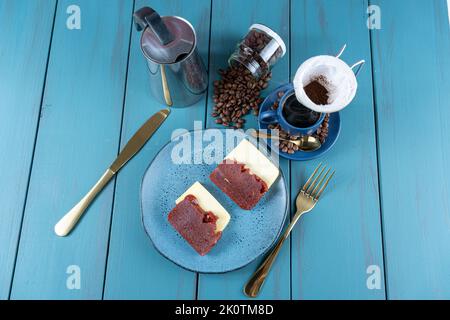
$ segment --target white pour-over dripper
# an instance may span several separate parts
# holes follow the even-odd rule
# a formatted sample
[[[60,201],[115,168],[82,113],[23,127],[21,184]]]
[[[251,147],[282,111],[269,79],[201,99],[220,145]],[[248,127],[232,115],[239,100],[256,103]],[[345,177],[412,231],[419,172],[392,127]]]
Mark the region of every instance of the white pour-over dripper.
[[[306,107],[314,111],[324,113],[330,113],[339,111],[345,108],[353,99],[356,93],[358,85],[356,78],[366,60],[361,60],[350,66],[339,58],[346,48],[345,44],[337,56],[322,55],[313,57],[305,61],[298,69],[294,78],[293,84],[297,100]],[[315,80],[319,81],[328,90],[329,94],[328,104],[324,105],[315,104],[307,95],[303,88]],[[353,70],[354,68],[360,66],[354,74]]]

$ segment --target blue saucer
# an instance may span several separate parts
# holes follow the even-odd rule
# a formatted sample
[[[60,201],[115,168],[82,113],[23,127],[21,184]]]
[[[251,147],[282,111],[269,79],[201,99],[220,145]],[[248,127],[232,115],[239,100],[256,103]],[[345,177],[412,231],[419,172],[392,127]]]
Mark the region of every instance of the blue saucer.
[[[209,129],[184,133],[161,149],[147,170],[142,181],[141,196],[142,219],[145,230],[157,250],[164,256],[178,265],[191,271],[205,273],[223,273],[243,267],[268,251],[280,235],[287,215],[289,200],[286,184],[282,173],[254,209],[247,211],[240,208],[210,181],[209,175],[217,167],[216,163],[208,164],[198,161],[206,151],[203,147],[210,142],[192,143],[198,133],[215,137],[224,151],[218,162],[235,146],[226,142],[225,135],[226,131],[231,131],[236,138],[236,144],[247,136],[241,131],[217,129]],[[206,256],[200,256],[178,233],[167,220],[168,213],[174,208],[176,199],[188,189],[196,181],[200,182],[222,205],[230,213],[231,219],[221,238],[213,249]],[[188,141],[197,148],[188,153],[189,164],[175,164],[172,160],[172,152],[178,154],[176,147],[180,145],[180,141]],[[254,141],[252,137],[248,140]]]
[[[341,127],[340,121],[340,117],[338,112],[334,113],[331,113],[329,119],[329,129],[328,136],[321,148],[315,151],[311,152],[305,152],[299,151],[293,154],[290,154],[282,152],[277,148],[274,148],[277,153],[282,157],[286,158],[290,160],[303,161],[311,160],[319,157],[332,148],[336,141],[339,135]],[[271,107],[274,102],[278,100],[278,96],[277,95],[279,91],[286,91],[292,88],[292,84],[289,83],[281,86],[274,90],[263,102],[260,108],[260,114]],[[258,119],[259,129],[268,129],[268,125],[263,123]],[[268,140],[268,144],[271,145],[269,138]]]

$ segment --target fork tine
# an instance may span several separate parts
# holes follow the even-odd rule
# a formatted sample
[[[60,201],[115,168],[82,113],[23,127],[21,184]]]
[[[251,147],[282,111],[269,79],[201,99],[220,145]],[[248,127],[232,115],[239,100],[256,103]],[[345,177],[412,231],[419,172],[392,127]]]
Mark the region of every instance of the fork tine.
[[[316,168],[307,181],[304,185],[302,189],[302,191],[306,191],[306,190],[309,186],[309,185],[311,182],[313,178],[321,167],[322,165],[322,163],[320,163]]]
[[[335,172],[334,170],[331,175],[328,178],[325,183],[320,190],[315,198],[317,200],[318,200],[327,186],[333,176],[334,176]]]
[[[305,192],[305,193],[310,195],[312,190],[316,187],[316,184],[322,176],[326,168],[326,166],[325,165],[320,172],[318,176],[316,176],[310,185]]]
[[[317,191],[320,190],[321,187],[323,183],[327,177],[329,173],[331,170],[331,168],[329,168],[320,180],[316,185],[314,189],[312,191],[310,195],[311,195],[311,197],[315,198],[317,194]]]

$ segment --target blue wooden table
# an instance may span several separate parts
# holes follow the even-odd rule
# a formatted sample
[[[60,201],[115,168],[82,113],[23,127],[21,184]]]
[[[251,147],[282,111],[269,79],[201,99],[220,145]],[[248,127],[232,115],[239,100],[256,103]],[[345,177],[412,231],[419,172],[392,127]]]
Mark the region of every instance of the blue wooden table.
[[[53,232],[53,225],[93,184],[139,126],[161,106],[151,97],[146,66],[139,47],[139,33],[132,29],[132,11],[148,4],[164,15],[178,15],[186,18],[196,27],[200,52],[210,71],[210,83],[217,78],[217,69],[226,66],[228,56],[252,23],[263,23],[277,31],[287,43],[288,53],[276,66],[269,90],[291,79],[299,65],[310,56],[336,53],[345,42],[349,47],[342,58],[349,63],[366,58],[367,65],[359,77],[359,91],[353,103],[341,113],[342,129],[337,145],[322,159],[338,170],[333,185],[313,212],[303,217],[277,261],[259,298],[268,299],[369,299],[450,298],[450,37],[447,2],[442,0],[250,0],[0,0],[0,299],[243,299],[242,287],[260,261],[234,272],[218,275],[197,274],[181,269],[158,254],[146,236],[140,222],[140,181],[148,164],[177,128],[192,129],[196,120],[203,121],[204,126],[213,127],[211,93],[193,107],[175,110],[151,140],[94,202],[75,231],[68,238],[57,238]],[[318,161],[297,162],[281,161],[293,198]],[[254,127],[257,121],[249,115],[247,127]],[[79,8],[81,23],[78,27],[75,20]]]

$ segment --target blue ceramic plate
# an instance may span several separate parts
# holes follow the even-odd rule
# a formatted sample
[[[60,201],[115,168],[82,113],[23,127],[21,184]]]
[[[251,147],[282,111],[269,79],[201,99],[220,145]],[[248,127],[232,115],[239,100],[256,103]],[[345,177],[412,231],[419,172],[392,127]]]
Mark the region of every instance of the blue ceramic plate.
[[[319,157],[332,148],[336,141],[339,135],[341,126],[339,113],[335,112],[330,114],[329,123],[329,131],[328,136],[321,148],[315,151],[311,152],[304,152],[300,151],[293,154],[283,153],[285,152],[280,152],[278,148],[274,148],[277,153],[282,157],[292,160],[302,161],[311,160]],[[263,102],[260,108],[260,113],[261,113],[269,109],[278,98],[277,95],[279,91],[286,91],[292,88],[292,84],[289,83],[279,87],[272,92]],[[268,125],[265,124],[258,120],[259,125],[259,129],[267,129]],[[270,146],[270,138],[268,143]]]
[[[142,219],[145,230],[156,248],[161,254],[181,267],[192,271],[204,273],[221,273],[231,271],[245,266],[267,251],[274,243],[280,234],[286,218],[289,200],[285,181],[281,171],[278,179],[253,210],[247,211],[240,208],[223,193],[210,181],[209,176],[218,164],[193,164],[195,159],[201,159],[203,148],[197,146],[188,156],[192,164],[175,164],[172,160],[172,153],[180,142],[176,139],[162,148],[148,168],[143,178],[141,193]],[[167,219],[168,214],[175,205],[175,200],[189,188],[196,181],[200,182],[224,207],[230,213],[231,219],[221,238],[213,249],[205,256],[200,256],[178,233],[169,223]],[[214,129],[209,130],[189,132],[178,137],[184,141],[194,141],[194,134],[218,134],[224,137],[226,130]],[[236,144],[244,138],[245,134],[239,131],[232,131],[237,135]],[[232,145],[226,148],[223,156],[233,149]],[[227,139],[223,138],[224,149]],[[209,142],[202,142],[204,146]]]

